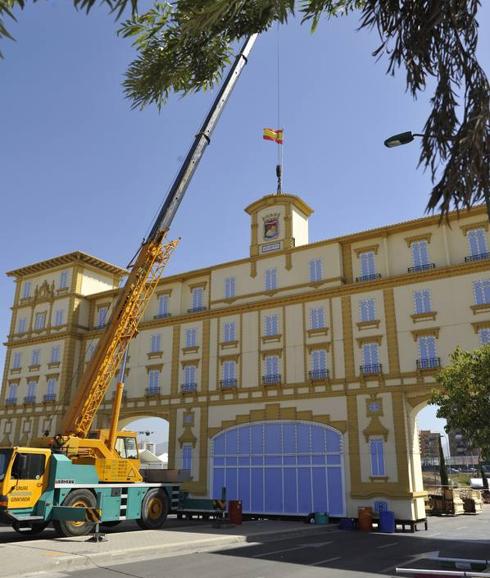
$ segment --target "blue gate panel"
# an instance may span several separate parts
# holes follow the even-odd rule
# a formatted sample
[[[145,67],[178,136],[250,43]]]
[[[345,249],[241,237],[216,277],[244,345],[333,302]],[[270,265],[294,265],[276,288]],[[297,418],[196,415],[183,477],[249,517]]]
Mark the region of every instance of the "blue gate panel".
[[[227,489],[227,499],[242,499],[244,512],[272,514],[307,514],[311,512],[327,512],[333,516],[344,516],[343,460],[342,435],[330,427],[315,423],[274,421],[250,424],[236,427],[219,434],[213,439],[211,465],[212,494],[215,499],[221,497],[221,488],[224,484]]]

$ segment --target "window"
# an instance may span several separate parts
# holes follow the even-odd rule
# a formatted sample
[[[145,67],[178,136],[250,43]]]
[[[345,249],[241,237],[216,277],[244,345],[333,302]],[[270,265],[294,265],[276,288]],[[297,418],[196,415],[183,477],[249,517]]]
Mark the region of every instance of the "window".
[[[360,264],[360,270],[361,278],[366,277],[368,278],[376,275],[375,259],[375,255],[373,251],[364,252],[359,254]]]
[[[265,289],[268,290],[273,290],[277,288],[277,269],[275,268],[270,268],[265,271]]]
[[[203,296],[204,292],[202,287],[198,287],[193,289],[192,290],[192,308],[194,311],[198,311],[203,309]]]
[[[436,359],[436,344],[434,336],[422,336],[418,338],[419,357],[422,362],[428,362],[432,360]]]
[[[39,480],[45,471],[45,454],[36,454],[26,453],[24,454],[17,454],[12,468],[11,477],[18,480]]]
[[[309,261],[309,267],[310,281],[314,282],[319,281],[323,278],[322,262],[321,259],[314,259]]]
[[[229,323],[224,323],[224,341],[227,342],[235,341],[236,337],[235,322],[227,322]]]
[[[362,369],[363,373],[377,373],[380,371],[379,356],[379,347],[377,343],[368,343],[363,345],[362,349],[363,355],[363,365]]]
[[[15,352],[13,356],[12,367],[14,369],[19,369],[21,366],[21,352]]]
[[[481,346],[482,345],[490,344],[490,329],[488,328],[483,328],[485,329],[480,329],[479,334]]]
[[[129,437],[117,437],[115,448],[120,457],[124,459],[138,459],[138,451],[135,438]]]
[[[17,328],[18,333],[22,333],[26,332],[27,328],[27,319],[25,318],[20,318],[18,321],[18,330]]]
[[[53,346],[51,349],[50,363],[59,363],[60,361],[60,347],[58,346]]]
[[[45,395],[44,396],[44,401],[54,401],[56,398],[56,390],[57,382],[56,378],[49,378],[47,382],[47,391]]]
[[[372,476],[384,476],[385,472],[384,463],[384,443],[382,439],[371,439],[370,442],[371,472]]]
[[[68,271],[63,271],[60,273],[59,282],[59,289],[64,289],[68,288]]]
[[[479,280],[474,282],[473,284],[475,303],[478,304],[486,304],[490,303],[490,279],[486,279],[484,280]]]
[[[185,333],[185,341],[186,347],[195,347],[197,344],[197,331],[194,327],[193,329],[187,329]]]
[[[25,283],[24,281],[23,287],[22,298],[25,299],[29,298],[31,295],[31,288],[32,286],[30,281],[26,281]]]
[[[102,306],[97,309],[96,329],[97,328],[102,328],[106,323],[107,319],[108,307],[106,306]]]
[[[428,243],[425,239],[420,241],[416,241],[411,243],[412,263],[414,268],[418,269],[428,265],[429,261]]]
[[[236,379],[236,361],[224,361],[222,370],[223,380],[227,386],[235,383]]]
[[[273,336],[278,335],[278,315],[276,314],[265,316],[264,329],[265,336]]]
[[[55,326],[59,326],[63,325],[64,321],[64,311],[62,310],[56,310],[55,313],[55,320],[54,324]]]
[[[160,372],[161,371],[152,369],[153,370],[149,370],[148,375],[148,388],[150,392],[153,391],[158,391],[159,389],[159,382]]]
[[[319,379],[324,379],[328,377],[327,362],[327,354],[326,350],[320,349],[318,350],[312,350],[310,357],[310,377],[312,380]]]
[[[196,384],[196,366],[194,365],[189,365],[184,367],[184,384],[187,386],[192,386]]]
[[[46,312],[41,312],[43,313],[36,313],[35,317],[34,328],[36,330],[41,330],[45,328],[46,320]]]
[[[33,349],[31,355],[31,365],[36,366],[36,365],[40,365],[40,358],[41,350],[39,349]]]
[[[158,299],[158,316],[163,317],[164,317],[168,316],[168,312],[169,296],[167,295],[160,295]]]
[[[10,383],[9,386],[8,390],[7,401],[11,401],[16,400],[17,396],[17,384],[15,383]]]
[[[266,377],[273,377],[278,376],[279,372],[279,357],[274,355],[272,356],[266,356],[264,362],[265,360],[265,369]]]
[[[325,319],[324,308],[320,307],[310,309],[310,329],[319,329],[325,327]]]
[[[469,230],[467,236],[470,254],[472,257],[485,256],[488,252],[486,232],[484,228],[480,228]]]
[[[423,290],[415,291],[413,292],[414,300],[415,312],[416,314],[427,313],[432,311],[431,292],[428,288]]]
[[[376,304],[375,299],[371,298],[366,299],[361,299],[359,303],[360,315],[360,321],[363,322],[374,321],[376,318]]]
[[[156,334],[151,336],[151,352],[153,353],[160,352],[161,350],[161,338],[160,334]]]
[[[225,298],[230,298],[235,296],[235,288],[236,284],[235,279],[234,277],[229,277],[225,279]]]
[[[192,469],[192,444],[183,444],[182,449],[182,470],[185,470],[190,472]]]
[[[37,383],[36,381],[32,381],[27,383],[27,396],[28,400],[34,400],[36,396],[36,389]]]

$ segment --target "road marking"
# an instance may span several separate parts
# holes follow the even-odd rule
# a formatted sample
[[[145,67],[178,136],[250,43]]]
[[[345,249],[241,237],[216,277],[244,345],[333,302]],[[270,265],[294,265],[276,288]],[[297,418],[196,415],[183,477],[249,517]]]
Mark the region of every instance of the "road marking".
[[[380,573],[383,574],[390,573],[398,567],[402,567],[415,562],[421,559],[428,558],[432,556],[437,557],[439,556],[439,551],[431,551],[423,553],[417,555],[409,556],[407,561],[403,562],[398,561],[397,564],[389,566],[380,570]]]
[[[455,530],[460,530],[465,529],[468,527],[466,526],[458,526],[460,527],[456,527]]]
[[[330,562],[331,562],[342,559],[338,555],[337,557],[333,557],[310,564],[310,565],[315,566],[316,566]]]
[[[333,543],[331,540],[326,542],[317,543],[301,544],[292,548],[284,548],[280,550],[276,550],[271,552],[257,554],[252,556],[252,557],[256,558],[265,557],[272,555],[279,554],[285,552],[289,552],[297,550],[305,549],[310,548],[319,548]]]
[[[379,549],[383,549],[398,545],[398,542],[396,542],[394,543],[384,544],[377,547]]]

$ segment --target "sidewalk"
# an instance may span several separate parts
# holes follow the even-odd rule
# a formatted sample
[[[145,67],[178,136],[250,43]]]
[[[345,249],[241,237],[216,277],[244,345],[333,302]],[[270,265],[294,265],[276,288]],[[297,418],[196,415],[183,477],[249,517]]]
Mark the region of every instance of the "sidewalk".
[[[326,532],[330,526],[307,525],[301,522],[293,522],[264,520],[245,522],[240,526],[213,528],[211,523],[207,523],[179,528],[175,526],[169,529],[107,533],[108,542],[98,543],[87,542],[87,537],[31,540],[22,540],[5,544],[0,546],[0,578],[17,577],[41,572],[47,574],[69,570],[79,570],[117,564],[145,559],[192,553],[220,548],[241,543],[258,543],[276,540],[291,536]]]

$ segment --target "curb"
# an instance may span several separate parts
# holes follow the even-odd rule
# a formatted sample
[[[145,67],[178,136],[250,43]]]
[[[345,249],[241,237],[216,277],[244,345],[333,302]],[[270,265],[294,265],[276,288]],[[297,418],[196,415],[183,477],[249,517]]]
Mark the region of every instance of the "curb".
[[[190,542],[183,542],[169,545],[163,544],[135,547],[91,554],[67,554],[48,561],[43,560],[43,569],[5,574],[0,573],[0,578],[19,578],[23,576],[44,576],[52,572],[71,571],[77,571],[87,569],[94,569],[106,566],[112,566],[162,557],[186,555],[207,551],[217,550],[224,547],[242,544],[255,544],[267,536],[269,538],[263,542],[274,542],[286,538],[291,538],[328,532],[334,525],[330,524],[320,527],[314,527],[308,526],[303,529],[282,530],[277,532],[266,531],[258,532],[248,535],[234,535],[230,536],[222,535]]]

